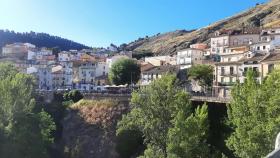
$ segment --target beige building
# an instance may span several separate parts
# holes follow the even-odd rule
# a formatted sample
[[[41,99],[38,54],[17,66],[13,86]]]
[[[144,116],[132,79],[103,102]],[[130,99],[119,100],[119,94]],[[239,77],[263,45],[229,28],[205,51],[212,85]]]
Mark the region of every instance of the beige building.
[[[189,48],[177,52],[177,57],[176,61],[178,66],[179,64],[180,68],[181,69],[185,69],[189,68],[194,64],[201,64],[205,53],[205,50],[190,48]]]
[[[227,30],[217,31],[216,30],[215,35],[212,39],[211,37],[211,54],[218,54],[227,53],[227,48],[230,47],[247,46],[253,43],[257,43],[259,41],[260,37],[260,30],[257,28],[244,28],[240,30]]]
[[[172,65],[176,65],[176,57],[172,56],[156,56],[152,57],[146,57],[145,60],[146,63],[150,63],[155,66],[168,65],[166,64]]]

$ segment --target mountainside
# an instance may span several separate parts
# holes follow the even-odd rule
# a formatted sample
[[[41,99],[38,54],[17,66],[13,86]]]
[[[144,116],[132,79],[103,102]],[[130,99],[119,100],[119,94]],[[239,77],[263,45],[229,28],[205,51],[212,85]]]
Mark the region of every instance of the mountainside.
[[[155,55],[174,54],[178,50],[186,48],[191,44],[198,42],[208,43],[209,41],[208,39],[212,36],[214,32],[218,30],[229,29],[236,29],[244,27],[268,27],[276,24],[280,24],[280,0],[272,0],[267,3],[258,5],[246,11],[240,13],[236,15],[217,22],[203,28],[196,30],[191,31],[179,30],[162,34],[159,34],[151,37],[141,38],[137,40],[126,45],[125,49],[130,50],[141,53],[145,52],[154,53]]]
[[[116,132],[115,134],[117,122],[121,118],[122,114],[126,113],[128,110],[128,103],[124,102],[120,102],[116,100],[102,100],[98,101],[94,100],[82,100],[77,103],[73,104],[68,110],[63,122],[63,134],[64,150],[66,157],[71,158],[120,158],[116,150],[115,150],[117,141]]]
[[[48,34],[44,33],[37,33],[33,32],[25,33],[17,33],[13,31],[8,31],[0,30],[0,48],[1,48],[7,44],[11,44],[17,42],[29,43],[34,44],[38,47],[46,47],[50,48],[57,47],[62,50],[77,49],[75,50],[87,49],[91,47],[89,47],[84,45],[67,39],[56,36],[52,36]]]

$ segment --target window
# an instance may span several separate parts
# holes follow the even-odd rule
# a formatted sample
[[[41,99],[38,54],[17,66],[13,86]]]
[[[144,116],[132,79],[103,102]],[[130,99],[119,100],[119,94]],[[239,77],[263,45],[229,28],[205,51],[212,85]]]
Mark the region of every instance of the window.
[[[243,44],[249,44],[249,39],[245,38],[243,41]]]
[[[224,77],[221,77],[221,83],[225,82],[224,81]]]
[[[260,46],[257,46],[257,50],[260,50]]]
[[[233,78],[231,76],[229,79],[230,81],[228,82],[232,83],[233,82]]]
[[[274,64],[269,64],[268,67],[268,73],[271,73],[272,72],[274,68]]]
[[[238,40],[236,39],[233,40],[233,45],[236,45],[234,46],[238,45]]]
[[[221,67],[221,75],[224,75],[225,73],[225,68],[223,67]]]
[[[266,46],[263,46],[263,50],[267,49],[266,48]]]
[[[233,75],[234,71],[234,67],[230,67],[230,75]]]

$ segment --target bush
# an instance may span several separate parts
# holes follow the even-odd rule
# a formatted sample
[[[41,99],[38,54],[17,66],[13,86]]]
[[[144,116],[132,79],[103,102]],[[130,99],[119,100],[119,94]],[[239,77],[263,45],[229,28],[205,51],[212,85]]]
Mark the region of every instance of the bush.
[[[117,142],[116,149],[120,156],[120,157],[125,158],[129,158],[134,155],[138,153],[142,150],[144,146],[143,143],[142,133],[140,131],[136,130],[125,130],[121,132],[120,132],[117,137]]]

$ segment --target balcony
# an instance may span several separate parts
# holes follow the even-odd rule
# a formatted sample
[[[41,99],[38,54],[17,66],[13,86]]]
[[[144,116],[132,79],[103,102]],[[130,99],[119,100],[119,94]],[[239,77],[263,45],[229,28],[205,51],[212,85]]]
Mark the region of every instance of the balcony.
[[[235,84],[235,82],[218,82],[218,86],[234,86]]]
[[[219,75],[222,76],[238,76],[237,72],[220,72]]]
[[[260,72],[256,71],[252,71],[254,72],[254,77],[260,77]],[[242,73],[243,77],[246,77],[247,73],[247,71],[245,71]]]

